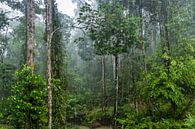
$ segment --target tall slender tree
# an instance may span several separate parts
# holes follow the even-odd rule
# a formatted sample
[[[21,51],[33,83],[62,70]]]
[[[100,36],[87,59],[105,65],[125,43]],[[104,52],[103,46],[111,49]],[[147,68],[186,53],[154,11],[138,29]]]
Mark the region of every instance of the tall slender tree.
[[[26,14],[27,26],[26,32],[27,30],[27,57],[26,62],[28,66],[33,66],[34,64],[34,55],[35,39],[35,7],[34,0],[27,0],[26,7],[26,12],[27,10]]]
[[[113,0],[114,1],[106,2],[101,2],[99,5],[98,10],[94,10],[90,8],[90,5],[86,4],[81,10],[80,16],[78,20],[78,22],[85,25],[88,35],[94,42],[94,45],[96,49],[96,53],[99,55],[104,55],[108,54],[114,56],[114,66],[115,64],[114,73],[114,83],[115,87],[114,100],[114,113],[113,117],[115,122],[112,124],[116,125],[116,121],[115,120],[118,115],[119,95],[119,55],[128,51],[128,49],[137,41],[137,32],[136,34],[137,27],[136,18],[126,16],[124,13],[123,7],[117,1]]]
[[[105,80],[106,82],[105,73],[105,67],[106,63],[105,60],[106,62],[106,57],[104,56],[101,57],[101,61],[102,65],[101,63],[102,69],[102,79],[101,77],[102,81],[102,109],[104,113],[107,104],[106,103],[107,99],[106,101],[107,91],[106,84]]]
[[[54,33],[53,34],[51,45],[51,55],[52,75],[52,79],[54,83],[53,84],[52,91],[53,95],[52,104],[53,104],[52,109],[52,115],[55,116],[52,123],[53,128],[57,129],[61,128],[64,124],[64,118],[66,113],[65,111],[66,105],[65,101],[66,91],[66,67],[65,56],[66,58],[65,48],[65,44],[63,40],[63,33],[61,29],[59,28],[66,27],[66,30],[64,30],[66,38],[65,40],[68,41],[68,37],[67,35],[69,34],[67,26],[70,23],[67,21],[62,26],[62,20],[66,20],[69,18],[69,17],[58,12],[57,5],[55,0],[53,0],[52,3],[52,16],[53,26],[52,28]]]
[[[51,71],[52,71],[51,66],[51,49],[52,33],[52,0],[45,0],[46,12],[46,26],[47,42],[47,83],[48,99],[48,128],[51,129],[52,127],[52,84],[51,80],[52,82]]]

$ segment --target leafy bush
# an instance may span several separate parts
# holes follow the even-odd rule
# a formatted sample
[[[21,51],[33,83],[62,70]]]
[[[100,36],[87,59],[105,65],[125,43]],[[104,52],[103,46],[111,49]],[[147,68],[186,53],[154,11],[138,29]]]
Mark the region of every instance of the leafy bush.
[[[17,81],[13,84],[12,89],[12,94],[8,99],[10,103],[8,120],[10,124],[14,126],[14,128],[18,129],[33,128],[40,128],[44,126],[44,125],[47,121],[46,112],[47,114],[46,100],[45,102],[46,92],[46,88],[44,80],[40,76],[33,73],[33,69],[30,67],[24,65],[22,69],[16,72]]]
[[[102,109],[100,108],[94,108],[93,110],[89,111],[88,112],[86,115],[86,120],[87,124],[91,126],[92,125],[98,122],[99,123],[104,124],[111,123],[112,118],[113,114],[113,109],[112,107],[108,107],[104,110],[106,111],[102,111]]]
[[[130,128],[137,129],[180,129],[184,127],[184,122],[179,120],[177,120],[170,118],[165,119],[158,116],[149,116],[148,114],[142,113],[138,113],[136,116],[136,114],[132,112],[132,114],[128,113],[127,112],[126,117],[122,118],[118,118],[117,120],[121,125],[125,127],[125,129],[132,129]]]
[[[138,129],[174,129],[187,128],[187,129],[195,127],[194,122],[194,116],[190,115],[185,119],[187,113],[192,113],[192,111],[195,93],[195,71],[194,48],[187,43],[186,46],[179,49],[186,53],[184,56],[180,50],[181,54],[175,55],[170,56],[166,49],[162,52],[153,58],[149,68],[142,83],[142,88],[140,92],[143,111],[137,114],[135,110],[125,113],[124,117],[118,119],[119,123],[126,127],[126,129],[131,129],[129,128]]]

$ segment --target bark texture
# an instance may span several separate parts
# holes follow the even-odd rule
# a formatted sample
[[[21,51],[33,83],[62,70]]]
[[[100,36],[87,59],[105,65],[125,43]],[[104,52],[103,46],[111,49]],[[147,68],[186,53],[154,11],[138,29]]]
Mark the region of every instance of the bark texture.
[[[50,0],[46,0],[45,5],[46,3],[46,27],[47,33],[46,31],[47,35],[47,82],[48,98],[48,128],[51,129],[52,127],[52,90],[51,75],[51,48],[52,32],[52,1]]]
[[[102,109],[104,112],[107,104],[106,103],[106,98],[107,94],[106,96],[106,90],[105,77],[105,56],[102,56]]]
[[[34,7],[35,5],[34,0],[27,0],[27,6],[26,4],[27,8],[26,6],[27,12],[26,11],[27,15],[26,13],[27,18],[26,18],[27,20],[27,55],[26,64],[29,66],[33,66],[34,64],[34,55],[35,39],[35,7]]]
[[[115,60],[115,97],[114,112],[114,119],[117,117],[118,113],[118,108],[119,94],[119,74],[118,76],[119,70],[118,55],[116,55],[114,56]],[[116,120],[114,120],[115,122],[114,121],[114,126],[116,126]]]

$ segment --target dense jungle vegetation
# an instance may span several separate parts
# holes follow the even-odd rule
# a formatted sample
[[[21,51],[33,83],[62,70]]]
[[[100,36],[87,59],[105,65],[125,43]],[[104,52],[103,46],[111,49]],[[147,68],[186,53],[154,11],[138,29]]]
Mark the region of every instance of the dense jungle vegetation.
[[[76,6],[74,18],[60,12],[56,0],[0,0],[0,115],[0,129],[77,129],[86,127],[91,128],[104,127],[116,129],[195,129],[195,0],[71,0]],[[65,5],[68,0],[64,0]]]

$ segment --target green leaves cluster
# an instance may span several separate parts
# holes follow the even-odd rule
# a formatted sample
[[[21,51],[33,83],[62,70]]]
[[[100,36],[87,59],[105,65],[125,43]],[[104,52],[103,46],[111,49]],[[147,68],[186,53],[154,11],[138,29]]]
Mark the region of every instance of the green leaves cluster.
[[[52,100],[53,108],[52,106],[53,111],[52,113],[54,117],[53,118],[53,128],[56,129],[63,129],[65,124],[66,108],[65,110],[66,106],[66,94],[65,94],[66,92],[64,84],[60,79],[53,79],[52,82],[53,86],[52,90],[53,94],[53,98]]]
[[[187,47],[179,46],[180,50],[191,49],[191,52],[190,50],[185,52],[184,56],[182,51],[179,55],[173,56],[169,56],[166,52],[160,55],[158,55],[155,61],[152,65],[151,72],[147,74],[146,79],[145,81],[148,82],[148,91],[152,91],[150,92],[149,93],[149,97],[156,98],[162,98],[166,100],[171,101],[178,105],[185,101],[185,99],[190,99],[187,97],[193,97],[195,94],[194,95],[195,87],[195,61],[193,56],[194,52],[194,50],[193,46],[187,44],[193,44],[191,43],[185,43]],[[170,63],[168,67],[164,62],[168,59]],[[156,62],[159,60],[161,60],[161,62]]]
[[[79,15],[78,22],[86,31],[87,36],[91,38],[96,49],[96,54],[101,55],[109,54],[111,55],[115,55],[123,53],[128,51],[128,48],[133,44],[137,42],[138,42],[137,24],[138,20],[136,17],[131,17],[124,13],[124,10],[122,6],[113,2],[109,2],[111,3],[105,3],[100,4],[97,10],[96,9],[92,9],[89,4],[87,4],[81,8]]]
[[[18,129],[22,129],[29,128],[29,129],[36,128],[42,128],[45,124],[47,121],[46,115],[47,111],[45,96],[46,98],[46,88],[44,80],[40,76],[33,73],[33,69],[32,68],[27,66],[22,66],[24,67],[20,70],[16,72],[17,81],[16,82],[12,87],[12,94],[8,99],[10,103],[9,112],[10,114],[7,119],[8,119],[9,123],[14,126],[14,128]]]
[[[193,123],[193,116],[186,117],[188,113],[194,113],[192,110],[193,108],[195,92],[195,73],[194,44],[193,40],[188,42],[184,42],[175,49],[180,49],[180,53],[174,54],[170,56],[165,48],[164,53],[158,53],[150,60],[149,67],[144,79],[142,81],[142,86],[140,90],[141,99],[142,107],[140,112],[136,114],[131,112],[131,113],[126,112],[125,115],[126,119],[119,119],[118,122],[124,125],[128,128],[143,129],[147,128],[151,129],[155,128],[160,129],[171,129],[188,128],[192,127]],[[167,65],[167,61],[169,61],[169,65]],[[185,47],[183,46],[185,43]]]

